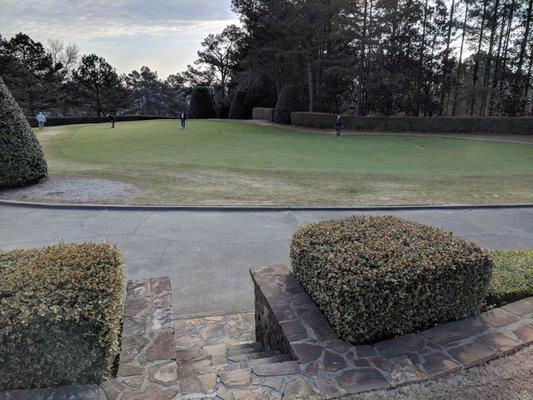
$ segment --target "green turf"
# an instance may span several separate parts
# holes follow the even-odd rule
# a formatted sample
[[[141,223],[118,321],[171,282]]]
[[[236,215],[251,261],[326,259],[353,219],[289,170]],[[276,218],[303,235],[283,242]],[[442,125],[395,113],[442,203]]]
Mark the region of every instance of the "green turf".
[[[346,136],[337,138],[317,133],[297,132],[268,127],[226,122],[206,121],[190,121],[187,129],[181,131],[175,121],[155,121],[149,122],[121,123],[113,130],[99,124],[77,127],[71,136],[62,144],[61,152],[64,156],[78,161],[102,163],[140,163],[178,165],[183,164],[248,169],[333,172],[418,174],[533,173],[533,147],[519,144],[470,141],[440,138],[373,136]]]
[[[375,203],[496,202],[500,199],[506,202],[533,200],[533,190],[522,187],[533,182],[533,146],[529,144],[506,143],[431,137],[353,136],[335,137],[321,133],[299,132],[243,123],[216,121],[189,121],[187,129],[181,130],[175,120],[118,123],[114,130],[107,124],[77,125],[52,128],[54,135],[42,136],[52,173],[77,173],[124,180],[151,190],[151,195],[137,200],[161,203],[176,203],[186,201],[196,203],[286,203],[370,204]]]
[[[493,251],[494,267],[487,294],[487,305],[490,307],[498,307],[529,296],[533,296],[533,250],[502,250],[498,251]]]

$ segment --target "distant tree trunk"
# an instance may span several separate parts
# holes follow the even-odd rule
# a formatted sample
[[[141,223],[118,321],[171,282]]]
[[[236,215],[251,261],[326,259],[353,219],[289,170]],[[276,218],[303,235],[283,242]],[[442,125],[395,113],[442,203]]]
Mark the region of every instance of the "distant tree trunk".
[[[424,63],[424,55],[426,40],[426,33],[427,17],[428,9],[427,11],[428,0],[425,0],[424,5],[424,10],[423,25],[421,41],[420,56],[420,75],[418,80],[417,78],[417,83],[416,87],[417,87],[416,93],[419,97],[416,101],[416,110],[415,115],[418,116],[420,108],[420,98],[421,90],[424,91],[423,85],[423,81],[425,76]]]
[[[97,116],[100,117],[102,112],[101,107],[100,95],[98,91],[96,91],[95,103]]]
[[[470,109],[470,115],[472,116],[474,115],[475,101],[476,94],[475,93],[475,89],[477,85],[479,68],[479,61],[482,43],[483,35],[485,24],[486,11],[487,1],[489,0],[483,0],[483,10],[478,43],[473,72],[473,91],[471,96]]]
[[[497,86],[500,70],[501,58],[502,44],[504,35],[504,31],[507,14],[507,10],[505,10],[502,19],[500,26],[500,30],[496,57],[491,89],[488,102],[489,106],[489,115],[492,116],[494,111],[494,97]]]
[[[533,0],[529,0],[528,10],[527,12],[525,28],[523,37],[521,42],[519,58],[517,68],[516,79],[515,86],[518,92],[520,84],[521,79],[525,87],[525,93],[527,99],[527,92],[529,87],[530,71],[527,75],[525,79],[521,77],[523,65],[526,54],[526,44],[528,43],[531,21],[533,4]]]
[[[519,60],[517,66],[517,77],[521,74],[525,56],[526,46],[528,42],[529,36],[529,32],[532,12],[533,0],[529,0],[528,11],[527,10],[526,23],[524,33],[521,43],[520,47]]]
[[[530,53],[528,71],[526,77],[525,85],[524,96],[527,100],[530,85],[532,72],[533,62],[533,44],[530,44]]]
[[[365,51],[367,31],[367,23],[368,1],[364,0],[363,28],[361,39],[360,64],[359,62],[359,83],[357,95],[358,108],[357,113],[360,116],[364,115],[363,94],[363,90],[365,82],[365,78],[364,74],[365,68]]]
[[[455,7],[455,0],[452,0],[450,11],[447,34],[446,39],[446,47],[443,62],[445,67],[444,76],[444,81],[448,83],[451,73],[451,71],[448,62],[449,62],[450,48],[451,37],[452,29]],[[444,104],[446,112],[445,110],[446,115],[447,114],[448,92],[448,87],[443,85],[444,86],[441,91],[441,108]],[[443,88],[446,87],[446,89]]]
[[[455,84],[454,91],[453,103],[452,108],[452,114],[454,117],[457,113],[458,101],[458,92],[461,79],[462,75],[462,59],[464,44],[466,30],[466,26],[468,15],[468,2],[465,6],[465,11],[463,24],[462,29],[461,41],[459,57],[457,71]]]
[[[511,37],[512,31],[512,25],[515,8],[516,0],[512,0],[509,9],[509,15],[507,21],[507,25],[503,50],[502,62],[500,68],[499,81],[497,86],[498,88],[497,90],[501,92],[503,89],[504,83],[504,79],[506,75],[508,56],[509,45]]]
[[[484,91],[481,97],[480,112],[480,116],[485,116],[486,107],[487,101],[489,80],[493,54],[492,55],[494,44],[495,34],[497,30],[498,24],[498,16],[499,0],[495,0],[493,11],[491,19],[491,23],[490,30],[491,30],[489,42],[489,48],[487,54],[487,59],[485,64],[485,68],[483,81],[483,85]]]
[[[307,68],[308,91],[309,99],[308,108],[308,112],[314,112],[314,94],[315,90],[314,85],[314,76],[313,65],[312,61],[308,61]]]

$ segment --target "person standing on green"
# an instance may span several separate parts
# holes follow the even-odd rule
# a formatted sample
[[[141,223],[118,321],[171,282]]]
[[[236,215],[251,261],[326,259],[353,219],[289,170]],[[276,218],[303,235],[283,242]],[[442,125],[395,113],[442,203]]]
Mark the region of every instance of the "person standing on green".
[[[336,136],[340,136],[341,134],[341,130],[343,127],[343,125],[341,119],[341,115],[338,115],[335,124],[335,134]]]
[[[111,123],[111,128],[114,128],[115,127],[115,123],[116,119],[115,115],[111,113],[109,113],[108,116],[108,118]]]
[[[180,113],[180,117],[181,127],[182,129],[186,127],[186,122],[187,116],[184,110]]]
[[[37,116],[36,117],[37,123],[38,121],[39,130],[44,130],[44,126],[46,122],[46,118],[43,112],[39,112]]]

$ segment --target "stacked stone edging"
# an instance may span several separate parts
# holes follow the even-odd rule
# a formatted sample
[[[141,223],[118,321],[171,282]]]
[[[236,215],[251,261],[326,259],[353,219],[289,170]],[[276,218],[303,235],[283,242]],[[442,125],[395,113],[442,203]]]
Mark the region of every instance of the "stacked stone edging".
[[[165,400],[174,398],[178,391],[176,356],[175,352],[170,281],[167,277],[131,280],[127,284],[120,357],[117,377],[106,381],[100,385],[81,385],[41,389],[4,391],[0,393],[0,400],[46,400],[50,399],[59,400],[67,399],[88,400],[120,400],[124,399]]]
[[[310,379],[322,396],[329,397],[378,389],[384,389],[440,377],[493,359],[516,351],[533,342],[533,296],[484,313],[479,316],[445,324],[414,334],[409,334],[370,345],[352,345],[339,339],[303,288],[285,265],[250,269],[255,291],[256,307],[256,340],[269,348],[286,352],[299,362],[302,373]]]

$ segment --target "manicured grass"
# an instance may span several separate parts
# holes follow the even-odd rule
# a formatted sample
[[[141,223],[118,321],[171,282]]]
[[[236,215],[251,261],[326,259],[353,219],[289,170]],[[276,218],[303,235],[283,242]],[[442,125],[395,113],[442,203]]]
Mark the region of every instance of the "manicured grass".
[[[114,130],[107,124],[76,125],[50,128],[38,136],[44,145],[51,174],[79,174],[115,179],[137,184],[147,190],[133,202],[184,204],[348,204],[533,202],[533,146],[529,144],[505,143],[430,137],[348,136],[337,138],[320,133],[300,132],[233,122],[192,120],[184,131],[179,129],[177,121],[159,120],[118,123]]]
[[[533,250],[504,250],[500,251],[493,251],[492,253],[495,265],[493,271],[489,286],[488,293],[486,298],[487,306],[492,307],[497,307],[526,297],[533,296]]]

